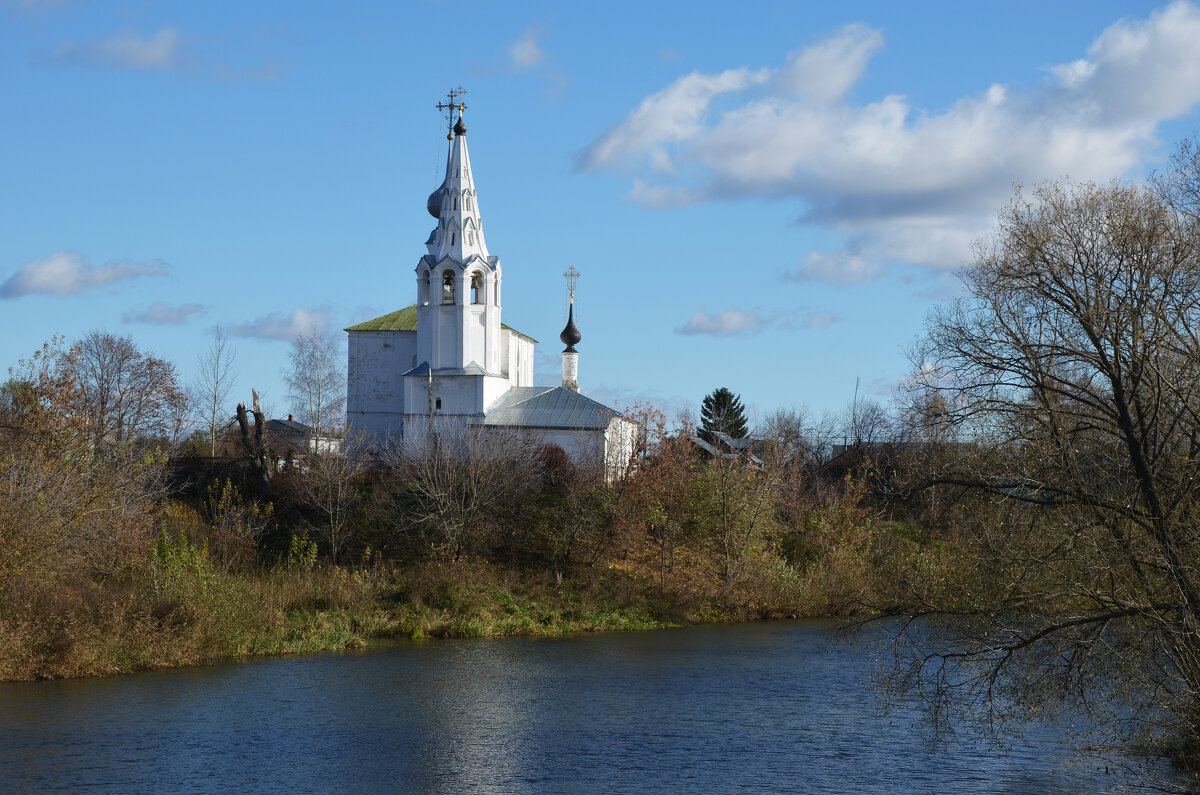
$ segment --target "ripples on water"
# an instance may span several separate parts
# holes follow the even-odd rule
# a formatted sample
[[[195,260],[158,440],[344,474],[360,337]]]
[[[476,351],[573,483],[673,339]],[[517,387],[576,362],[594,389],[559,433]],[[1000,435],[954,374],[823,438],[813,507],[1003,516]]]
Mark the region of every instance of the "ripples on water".
[[[832,624],[785,622],[548,639],[431,641],[357,653],[259,661],[99,679],[0,685],[0,791],[90,788],[122,792],[239,790],[243,791],[580,792],[1024,793],[1121,791],[1121,781],[1103,774],[1103,763],[1078,760],[1059,736],[1042,729],[1003,754],[967,745],[933,748],[913,712],[880,715],[865,681],[874,668],[862,648],[829,644]]]

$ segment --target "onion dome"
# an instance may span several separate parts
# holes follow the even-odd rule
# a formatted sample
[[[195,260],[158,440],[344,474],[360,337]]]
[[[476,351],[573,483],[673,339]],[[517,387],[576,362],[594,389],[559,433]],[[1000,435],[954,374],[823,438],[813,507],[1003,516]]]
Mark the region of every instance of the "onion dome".
[[[567,346],[564,352],[576,352],[574,346],[581,341],[581,334],[575,324],[573,317],[573,303],[570,307],[568,321],[566,326],[560,335],[560,340]]]
[[[453,128],[453,131],[456,136],[462,136],[467,132],[467,128],[463,120],[463,118],[460,111],[460,115],[456,123]]]
[[[445,185],[444,184],[432,193],[431,193],[427,201],[427,211],[435,218],[440,218],[440,214],[442,202],[445,192]]]

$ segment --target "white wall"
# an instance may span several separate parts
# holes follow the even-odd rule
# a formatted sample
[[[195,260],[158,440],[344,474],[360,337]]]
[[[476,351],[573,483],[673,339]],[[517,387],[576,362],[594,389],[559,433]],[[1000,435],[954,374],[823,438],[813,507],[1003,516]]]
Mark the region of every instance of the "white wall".
[[[349,332],[347,370],[347,421],[353,429],[365,429],[369,434],[399,433],[404,406],[403,374],[416,365],[416,332],[372,331]]]

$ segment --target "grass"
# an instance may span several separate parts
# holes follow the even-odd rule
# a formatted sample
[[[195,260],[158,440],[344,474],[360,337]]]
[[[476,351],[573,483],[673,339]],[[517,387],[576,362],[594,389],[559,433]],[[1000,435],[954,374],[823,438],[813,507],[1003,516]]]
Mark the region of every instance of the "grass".
[[[834,545],[803,571],[768,553],[749,556],[739,579],[727,585],[702,550],[679,552],[674,569],[661,582],[657,556],[649,546],[594,569],[577,570],[559,583],[544,569],[519,570],[486,561],[422,562],[397,567],[384,563],[357,569],[309,563],[262,570],[228,570],[181,534],[170,541],[163,535],[146,564],[97,580],[62,578],[51,581],[7,580],[0,588],[0,680],[71,677],[190,665],[240,657],[305,653],[363,647],[372,638],[468,638],[559,635],[599,631],[633,631],[695,623],[711,623],[764,618],[844,615],[889,604],[888,580],[921,581],[932,597],[943,598],[954,589],[953,558],[916,543],[910,527],[889,528],[881,523],[853,543]]]

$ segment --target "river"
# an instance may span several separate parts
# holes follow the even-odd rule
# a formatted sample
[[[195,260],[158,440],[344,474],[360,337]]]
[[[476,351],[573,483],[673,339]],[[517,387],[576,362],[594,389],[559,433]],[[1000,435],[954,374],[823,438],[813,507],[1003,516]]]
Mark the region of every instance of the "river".
[[[549,639],[442,640],[389,644],[364,651],[233,663],[116,677],[0,685],[0,791],[82,790],[125,792],[205,792],[230,789],[255,792],[592,792],[1013,793],[1123,791],[1123,779],[1104,773],[1104,762],[1077,756],[1060,732],[1037,726],[1004,753],[968,744],[933,745],[914,711],[880,713],[867,681],[875,666],[862,646],[832,643],[833,625],[826,622],[776,622]]]

